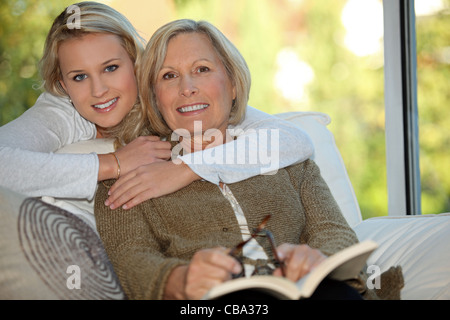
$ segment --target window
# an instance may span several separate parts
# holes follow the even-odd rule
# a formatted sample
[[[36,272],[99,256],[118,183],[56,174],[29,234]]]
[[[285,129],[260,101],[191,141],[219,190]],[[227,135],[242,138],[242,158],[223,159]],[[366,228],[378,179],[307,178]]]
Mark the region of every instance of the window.
[[[450,1],[446,0],[416,0],[415,4],[417,48],[417,88],[419,139],[420,151],[421,189],[422,214],[450,212],[450,174],[448,169],[450,164],[450,132],[447,127],[450,120],[450,92],[449,88],[450,74]]]
[[[449,211],[450,179],[446,168],[450,155],[448,151],[449,133],[444,124],[449,117],[445,109],[449,102],[448,83],[449,69],[448,50],[449,26],[449,1],[385,1],[385,48],[386,114],[386,136],[389,200],[389,214],[394,215],[432,213],[439,213]]]

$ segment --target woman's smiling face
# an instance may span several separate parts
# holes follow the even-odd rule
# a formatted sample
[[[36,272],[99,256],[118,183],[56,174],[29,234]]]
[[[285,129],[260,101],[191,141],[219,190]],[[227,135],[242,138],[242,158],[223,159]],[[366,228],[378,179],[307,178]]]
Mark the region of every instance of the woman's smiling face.
[[[233,101],[236,96],[236,90],[223,64],[208,37],[204,34],[191,32],[193,33],[182,33],[177,35],[169,41],[166,56],[155,85],[155,90],[158,107],[167,124],[172,130],[185,129],[191,134],[200,134],[194,126],[194,121],[201,121],[201,131],[204,132],[209,129],[216,129],[225,134]]]
[[[62,79],[60,80],[61,84],[70,97],[77,111],[86,119],[96,124],[99,129],[112,127],[120,123],[125,116],[130,112],[137,99],[137,85],[133,62],[123,47],[119,38],[111,34],[90,34],[64,41],[58,49],[58,55]]]

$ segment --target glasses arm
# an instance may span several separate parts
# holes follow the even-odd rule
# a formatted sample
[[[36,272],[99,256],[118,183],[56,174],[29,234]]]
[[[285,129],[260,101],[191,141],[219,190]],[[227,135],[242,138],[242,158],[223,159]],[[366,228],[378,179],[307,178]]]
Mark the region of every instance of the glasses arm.
[[[239,250],[246,244],[257,236],[263,229],[267,223],[271,216],[270,214],[266,216],[260,224],[250,236],[250,238],[240,243],[235,247],[231,250],[229,254],[234,256],[238,250]]]
[[[284,262],[281,261],[279,257],[277,252],[276,247],[275,241],[272,233],[268,230],[262,230],[262,232],[264,232],[268,238],[271,245],[272,252],[274,256],[276,262],[279,264],[281,272],[282,272],[282,276],[285,277]]]

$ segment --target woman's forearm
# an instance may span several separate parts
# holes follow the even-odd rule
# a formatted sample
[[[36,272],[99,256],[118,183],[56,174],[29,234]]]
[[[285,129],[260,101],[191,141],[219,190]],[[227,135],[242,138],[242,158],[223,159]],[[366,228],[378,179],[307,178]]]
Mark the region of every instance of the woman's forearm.
[[[94,154],[60,154],[36,152],[29,151],[4,147],[0,147],[0,185],[15,191],[30,196],[48,196],[66,198],[92,199],[95,193],[97,183],[98,167],[98,157]]]

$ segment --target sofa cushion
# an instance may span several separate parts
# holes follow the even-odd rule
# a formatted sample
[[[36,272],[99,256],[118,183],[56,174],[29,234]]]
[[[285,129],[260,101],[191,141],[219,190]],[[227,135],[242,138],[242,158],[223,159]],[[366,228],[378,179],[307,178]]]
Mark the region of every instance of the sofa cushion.
[[[450,238],[450,212],[446,214],[394,217],[378,217],[365,220],[353,228],[361,241],[371,239],[380,245],[369,258],[367,262],[368,266],[379,266],[381,273],[393,266],[402,266],[405,285],[401,293],[401,298],[406,300],[417,299],[450,299],[450,252],[449,248]]]
[[[92,228],[81,219],[66,211],[34,198],[28,198],[4,188],[0,187],[0,261],[0,299],[125,299],[124,294],[99,238]]]

